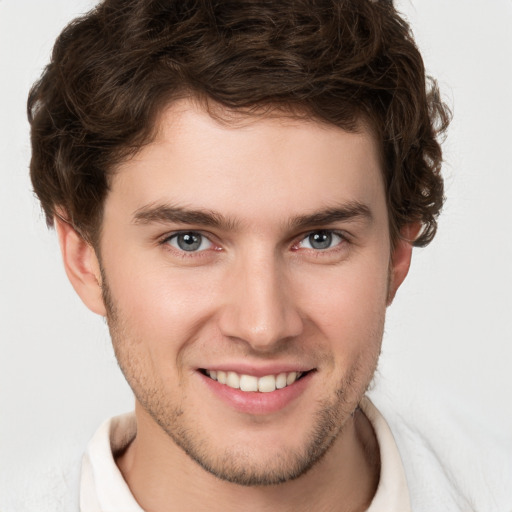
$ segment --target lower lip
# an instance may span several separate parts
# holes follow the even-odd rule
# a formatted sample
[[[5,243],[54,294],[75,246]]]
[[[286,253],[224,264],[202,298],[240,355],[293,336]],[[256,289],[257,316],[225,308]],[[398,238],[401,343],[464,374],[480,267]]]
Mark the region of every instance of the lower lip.
[[[220,383],[201,373],[197,372],[211,391],[213,393],[235,410],[243,413],[255,415],[264,415],[277,412],[285,408],[299,397],[307,388],[315,372],[311,371],[290,385],[272,392],[245,392]]]

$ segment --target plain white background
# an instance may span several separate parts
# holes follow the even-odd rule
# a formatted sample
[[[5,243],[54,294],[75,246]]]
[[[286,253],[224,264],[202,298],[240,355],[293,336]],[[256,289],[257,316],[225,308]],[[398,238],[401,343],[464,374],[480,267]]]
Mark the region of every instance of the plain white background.
[[[512,432],[512,236],[511,230],[512,184],[512,69],[512,0],[402,0],[397,4],[411,24],[429,72],[438,79],[445,98],[454,110],[454,118],[445,147],[446,203],[437,238],[428,248],[415,250],[411,272],[389,312],[381,363],[375,386],[407,392],[413,399],[426,391],[432,400],[447,401],[485,419],[497,434]],[[0,511],[10,494],[22,493],[37,482],[39,471],[57,466],[71,451],[79,453],[102,420],[132,408],[132,396],[117,367],[103,320],[86,310],[69,284],[62,268],[55,232],[47,230],[38,204],[32,194],[28,174],[30,151],[25,108],[27,92],[47,61],[54,39],[69,19],[87,10],[94,2],[81,0],[0,0],[0,343]]]

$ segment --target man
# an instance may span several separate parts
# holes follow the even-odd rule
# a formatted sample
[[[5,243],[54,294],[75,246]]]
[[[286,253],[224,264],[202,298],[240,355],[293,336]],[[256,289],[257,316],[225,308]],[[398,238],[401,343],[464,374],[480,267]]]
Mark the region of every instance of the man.
[[[410,510],[410,493],[418,483],[406,478],[398,449],[384,419],[364,395],[374,373],[380,350],[386,309],[407,274],[413,245],[424,246],[433,238],[443,195],[438,138],[449,118],[433,83],[426,82],[422,61],[405,24],[389,2],[192,2],[108,1],[67,28],[57,41],[51,63],[29,98],[33,145],[32,180],[50,224],[57,227],[67,274],[77,293],[91,310],[107,318],[118,361],[136,397],[135,415],[111,420],[94,436],[84,459],[81,484],[81,510],[189,510],[243,508],[249,510]]]

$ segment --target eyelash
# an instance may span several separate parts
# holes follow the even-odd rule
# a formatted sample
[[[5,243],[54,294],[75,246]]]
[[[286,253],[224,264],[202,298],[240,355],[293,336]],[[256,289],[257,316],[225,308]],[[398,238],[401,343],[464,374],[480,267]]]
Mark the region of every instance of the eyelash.
[[[189,257],[198,257],[206,255],[210,250],[219,251],[223,250],[216,243],[211,240],[212,234],[205,234],[199,231],[189,230],[182,230],[167,235],[160,240],[159,245],[165,246],[167,249],[184,258]],[[301,249],[300,245],[306,241],[312,236],[316,234],[326,234],[332,237],[335,236],[339,238],[339,242],[333,246],[322,249],[316,249],[312,247],[307,247],[303,250],[313,251],[316,256],[320,257],[324,254],[331,254],[345,245],[350,242],[345,232],[331,229],[316,229],[300,235],[294,239],[297,240],[292,244],[291,249],[295,252]],[[213,246],[201,250],[189,251],[176,247],[171,246],[170,241],[181,235],[194,235],[202,238],[201,244],[206,240]]]
[[[306,247],[305,249],[314,251],[315,255],[320,255],[324,253],[331,253],[342,245],[348,241],[345,233],[339,231],[327,229],[320,229],[318,230],[314,230],[309,232],[304,235],[301,235],[302,237],[297,243],[293,244],[292,249],[298,250],[300,245],[309,240],[309,244],[311,245],[311,237],[318,234],[327,235],[330,237],[329,242],[331,243],[335,240],[331,240],[335,237],[339,238],[339,240],[334,246],[323,248],[325,249],[310,247]]]
[[[189,230],[182,230],[166,235],[160,240],[159,245],[163,246],[168,250],[178,255],[183,258],[198,257],[204,256],[212,249],[209,247],[205,249],[193,251],[187,251],[170,245],[171,240],[176,239],[181,235],[193,235],[201,237],[201,246],[206,239],[213,247],[213,250],[220,252],[221,248],[211,240],[212,235],[207,235],[199,231]]]

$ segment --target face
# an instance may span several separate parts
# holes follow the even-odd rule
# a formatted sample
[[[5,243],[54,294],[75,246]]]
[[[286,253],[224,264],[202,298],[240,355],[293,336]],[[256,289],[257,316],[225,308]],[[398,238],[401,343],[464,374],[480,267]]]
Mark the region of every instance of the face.
[[[162,113],[158,138],[117,169],[105,206],[100,247],[103,288],[110,329],[118,361],[137,399],[139,414],[166,433],[167,439],[213,474],[241,485],[270,484],[295,478],[310,468],[336,441],[371,381],[379,354],[390,287],[396,288],[389,238],[387,211],[377,145],[369,132],[352,133],[311,121],[276,118],[238,119],[235,124],[219,123],[198,107],[183,100]]]

